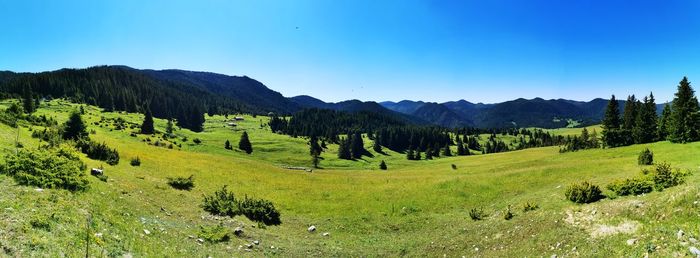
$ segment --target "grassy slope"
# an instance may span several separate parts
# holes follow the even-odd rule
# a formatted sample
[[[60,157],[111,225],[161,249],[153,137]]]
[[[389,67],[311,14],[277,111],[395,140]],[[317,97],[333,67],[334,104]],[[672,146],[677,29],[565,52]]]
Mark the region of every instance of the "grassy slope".
[[[91,215],[93,232],[103,233],[101,237],[91,239],[92,254],[115,255],[129,252],[139,256],[226,256],[246,254],[257,255],[390,256],[427,254],[456,256],[569,255],[573,254],[603,256],[640,255],[651,245],[661,246],[655,253],[664,256],[687,253],[687,248],[674,239],[679,228],[696,238],[700,235],[699,176],[696,172],[685,185],[643,196],[618,198],[587,205],[576,205],[564,200],[563,191],[569,183],[587,179],[602,185],[612,180],[635,175],[641,169],[636,164],[636,155],[642,148],[651,147],[659,161],[665,160],[679,167],[695,170],[699,165],[700,143],[680,145],[664,142],[613,149],[592,150],[561,154],[556,147],[428,161],[406,161],[403,154],[393,152],[354,162],[335,159],[334,146],[324,155],[323,168],[310,173],[279,168],[284,165],[304,166],[310,162],[304,140],[273,134],[261,128],[259,118],[248,117],[239,126],[249,132],[255,150],[252,155],[223,149],[223,142],[228,138],[236,147],[241,131],[224,128],[223,116],[208,118],[205,132],[197,134],[182,130],[175,132],[190,139],[182,145],[182,150],[151,146],[141,141],[146,136],[130,137],[128,131],[116,131],[91,125],[96,132],[92,137],[118,149],[123,160],[115,167],[104,165],[110,179],[106,184],[90,176],[92,189],[85,193],[73,194],[59,190],[35,191],[33,187],[16,186],[12,178],[0,177],[0,246],[14,256],[45,255],[83,256],[86,218]],[[239,195],[247,194],[272,200],[282,212],[283,225],[264,229],[256,228],[245,218],[225,219],[209,216],[198,207],[202,195],[217,189],[226,184]],[[199,225],[215,225],[221,223],[231,228],[245,223],[246,236],[219,244],[198,244],[195,239]],[[194,175],[196,187],[190,192],[171,189],[165,183],[167,177]],[[593,237],[602,225],[615,226],[624,223],[640,226],[635,233]],[[62,121],[73,106],[52,101],[50,108],[44,104],[39,112],[53,116]],[[99,113],[98,109],[88,108],[87,121],[98,121],[100,115],[140,122],[142,117],[134,114]],[[0,150],[11,152],[16,131],[0,124]],[[469,220],[468,210],[480,206],[490,215],[484,221]],[[28,149],[38,144],[24,127],[19,133]],[[542,208],[524,214],[519,208],[525,201],[536,202]],[[517,215],[510,221],[503,220],[501,213],[510,204]],[[262,243],[249,253],[238,246],[258,239]],[[42,220],[51,221],[50,229],[37,229],[29,223]],[[128,161],[135,156],[142,158],[142,167],[131,167]],[[375,169],[382,158],[391,168],[386,172]],[[635,246],[627,246],[624,241],[630,238],[639,239]],[[305,230],[313,224],[320,230],[312,235]],[[157,130],[164,130],[165,121],[156,119]],[[86,160],[90,167],[100,166],[101,162]],[[195,137],[202,139],[201,146],[191,143]],[[320,236],[329,231],[330,237]]]

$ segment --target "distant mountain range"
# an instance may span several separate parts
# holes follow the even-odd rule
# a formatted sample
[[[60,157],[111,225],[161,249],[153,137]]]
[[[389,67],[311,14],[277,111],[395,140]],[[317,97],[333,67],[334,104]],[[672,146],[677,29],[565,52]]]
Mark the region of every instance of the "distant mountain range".
[[[519,99],[493,104],[473,103],[463,100],[440,103],[404,100],[397,102],[379,102],[350,100],[334,103],[325,102],[310,96],[285,97],[280,93],[270,89],[260,82],[246,76],[231,76],[207,72],[200,72],[181,70],[141,70],[123,66],[104,66],[98,68],[137,78],[144,76],[152,80],[147,83],[166,89],[184,94],[195,92],[216,98],[225,98],[234,103],[240,103],[242,111],[255,113],[276,112],[282,114],[290,114],[305,108],[318,108],[349,112],[368,111],[396,117],[415,124],[430,124],[448,127],[460,127],[465,126],[486,128],[509,127],[532,127],[555,128],[567,126],[572,121],[585,125],[599,123],[603,116],[608,100],[599,98],[586,102],[561,99],[546,100],[541,98],[529,99]],[[10,82],[15,78],[45,74],[5,72],[0,72],[0,86],[4,83]],[[53,73],[57,76],[64,76],[66,80],[84,80],[80,71],[85,69],[63,69],[66,73]],[[625,101],[619,101],[620,107],[624,108]],[[664,104],[660,104],[659,113]]]

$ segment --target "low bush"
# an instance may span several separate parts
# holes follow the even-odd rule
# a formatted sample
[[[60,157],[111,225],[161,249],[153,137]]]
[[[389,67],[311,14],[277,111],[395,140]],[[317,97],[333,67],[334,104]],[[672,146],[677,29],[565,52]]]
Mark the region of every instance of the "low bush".
[[[83,191],[89,188],[89,183],[84,172],[86,168],[85,164],[79,159],[75,151],[65,148],[60,148],[54,151],[40,150],[32,151],[22,150],[15,155],[6,155],[4,164],[0,165],[0,173],[13,177],[18,184],[25,185],[29,185],[44,188],[53,188],[66,189],[70,191]]]
[[[194,182],[193,175],[190,176],[186,178],[184,177],[167,178],[168,182],[169,185],[174,188],[180,190],[191,190],[194,186]]]
[[[652,192],[654,188],[654,183],[649,178],[643,177],[636,177],[638,178],[627,179],[614,182],[605,187],[610,190],[619,196],[636,195]]]
[[[652,176],[654,184],[657,190],[660,190],[674,186],[682,184],[684,181],[684,177],[690,173],[685,173],[678,169],[672,169],[669,163],[661,163],[661,164],[657,164],[654,171],[652,171]]]
[[[479,208],[474,208],[469,211],[469,215],[470,217],[473,221],[482,220],[485,216],[483,209]]]
[[[640,153],[638,157],[638,164],[641,165],[652,165],[653,163],[653,152],[652,152],[647,148],[641,152]]]
[[[202,208],[206,211],[215,215],[234,217],[242,214],[252,221],[258,222],[267,225],[277,225],[281,224],[280,216],[279,212],[269,200],[249,198],[247,196],[242,200],[237,199],[234,193],[227,190],[226,185],[220,190],[216,191],[213,195],[207,196],[205,194]]]
[[[203,142],[198,138],[196,138],[192,141],[196,144],[200,144]]]
[[[230,232],[222,225],[212,227],[210,226],[201,226],[198,236],[204,240],[208,242],[214,243],[225,242],[230,239]]]
[[[238,201],[235,196],[233,192],[228,191],[227,186],[224,186],[221,190],[215,191],[213,195],[208,196],[204,195],[204,200],[202,206],[203,209],[208,212],[215,215],[233,217],[241,214],[238,208]]]
[[[523,204],[523,212],[533,211],[539,208],[539,206],[538,205],[534,203],[526,202],[527,203]]]
[[[133,158],[130,161],[130,165],[133,166],[139,166],[141,165],[141,161],[139,157],[138,156]]]
[[[243,215],[252,221],[260,222],[266,225],[277,225],[281,224],[280,214],[271,202],[267,200],[261,199],[257,199],[249,198],[246,196],[243,201],[239,203],[239,209]]]
[[[571,201],[577,203],[591,203],[599,200],[604,197],[599,187],[588,182],[586,181],[579,183],[575,183],[567,187],[565,192],[565,196]]]
[[[97,143],[93,141],[85,139],[82,139],[77,142],[77,147],[90,158],[92,159],[104,161],[110,165],[117,165],[120,159],[119,154],[116,149],[112,149],[108,147],[105,143]]]
[[[509,220],[513,218],[514,216],[514,215],[511,211],[511,209],[509,205],[508,208],[505,210],[504,214],[504,218],[505,220]]]

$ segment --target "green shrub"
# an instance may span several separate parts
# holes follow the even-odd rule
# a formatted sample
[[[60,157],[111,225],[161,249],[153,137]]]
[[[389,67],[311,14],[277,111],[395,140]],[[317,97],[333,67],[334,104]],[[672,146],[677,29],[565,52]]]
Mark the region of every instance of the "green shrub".
[[[196,144],[201,144],[202,141],[198,138],[196,138],[192,141]],[[187,141],[185,140],[183,139],[183,141]]]
[[[482,220],[485,216],[483,209],[479,208],[474,208],[470,210],[469,213],[470,218],[474,221],[478,220]]]
[[[539,206],[538,205],[534,203],[526,202],[527,203],[523,204],[523,212],[533,211],[539,208]]]
[[[617,196],[637,195],[652,192],[654,187],[654,183],[650,179],[642,177],[636,177],[638,178],[627,179],[614,182],[606,186],[606,188],[614,192]]]
[[[239,203],[239,208],[242,214],[252,221],[260,222],[266,225],[277,225],[281,224],[280,214],[271,202],[267,200],[261,199],[253,199],[246,196],[243,201]]]
[[[236,198],[234,193],[227,190],[227,186],[224,186],[221,190],[215,191],[213,195],[208,196],[204,195],[204,200],[202,206],[203,209],[208,212],[215,215],[233,217],[241,214],[238,208],[238,201]]]
[[[201,226],[198,236],[208,242],[214,243],[225,242],[230,239],[230,232],[222,225],[212,227],[208,226]]]
[[[657,190],[661,190],[667,188],[681,184],[684,182],[684,177],[689,174],[683,172],[678,169],[672,169],[669,163],[662,163],[656,165],[655,169],[652,173],[653,182]]]
[[[649,165],[653,164],[653,152],[652,152],[647,148],[641,152],[640,153],[638,157],[638,164],[641,165]]]
[[[514,216],[514,215],[511,211],[510,204],[505,211],[504,214],[504,218],[505,220],[509,220],[513,218]]]
[[[184,177],[167,178],[168,182],[169,185],[174,188],[180,190],[191,190],[194,186],[194,182],[193,175],[190,176],[186,178]]]
[[[29,185],[44,188],[55,188],[66,189],[72,191],[83,191],[88,188],[89,182],[83,172],[86,168],[85,164],[78,158],[74,151],[64,148],[60,148],[55,151],[40,150],[32,151],[22,150],[15,155],[7,155],[5,158],[5,164],[0,165],[0,172],[14,178],[20,185]]]
[[[565,192],[565,196],[571,201],[577,203],[591,203],[604,198],[600,189],[597,185],[593,185],[586,181],[583,182],[576,184],[577,183],[571,184],[573,185],[568,186]]]
[[[242,200],[237,199],[234,193],[227,190],[226,185],[220,190],[216,191],[213,195],[208,196],[204,195],[204,201],[202,207],[205,211],[215,215],[234,217],[240,215],[244,215],[250,220],[268,225],[277,225],[281,224],[280,216],[279,212],[270,201],[262,199],[255,199],[246,197]]]
[[[382,160],[379,166],[380,169],[383,170],[387,170],[387,166],[384,160]]]
[[[90,140],[82,139],[77,142],[77,147],[90,158],[92,159],[104,161],[110,165],[115,165],[119,163],[119,154],[116,149],[112,149],[108,147],[105,143],[97,143]]]
[[[130,161],[130,165],[133,166],[139,166],[141,165],[141,161],[139,157],[138,156],[133,158]]]

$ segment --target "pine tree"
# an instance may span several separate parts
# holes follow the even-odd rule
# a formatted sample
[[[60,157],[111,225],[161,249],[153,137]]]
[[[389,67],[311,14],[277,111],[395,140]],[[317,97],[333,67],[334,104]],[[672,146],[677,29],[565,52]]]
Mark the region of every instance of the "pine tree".
[[[248,133],[244,131],[239,142],[239,149],[244,151],[248,154],[251,154],[253,151],[252,145],[249,139]]]
[[[353,158],[352,157],[350,149],[348,145],[348,140],[346,139],[340,139],[339,141],[338,154],[338,158],[343,159],[349,160]]]
[[[366,151],[364,148],[364,144],[362,139],[362,135],[360,133],[356,133],[351,136],[350,139],[351,142],[350,145],[351,154],[353,159],[360,159],[362,156]]]
[[[446,144],[444,148],[443,149],[443,156],[450,157],[448,156],[452,156],[452,154],[449,144]]]
[[[225,144],[224,145],[225,149],[231,150],[232,148],[232,147],[229,140],[226,140]]]
[[[415,160],[415,157],[413,149],[410,149],[406,151],[406,156],[407,160]]]
[[[631,95],[630,97],[629,95],[625,104],[623,115],[623,121],[622,128],[626,130],[630,130],[631,131],[635,126],[638,111],[639,107],[638,103],[635,97],[635,95]]]
[[[671,119],[672,107],[670,103],[666,103],[662,112],[661,116],[658,120],[658,125],[657,136],[659,140],[667,140],[669,134],[671,122]]]
[[[69,119],[64,126],[63,138],[66,139],[77,140],[89,137],[88,136],[87,127],[82,118],[79,112],[75,111],[70,114]]]
[[[696,97],[688,79],[684,76],[678,87],[678,91],[675,95],[672,106],[670,133],[669,138],[672,142],[677,142],[684,143],[696,141],[698,140],[700,135],[698,131],[698,126],[700,122],[699,116],[700,108]]]
[[[153,117],[150,110],[146,112],[145,117],[141,126],[141,134],[153,134],[154,132],[154,124]]]
[[[382,160],[379,166],[380,169],[383,170],[387,170],[387,166],[384,160]]]
[[[174,126],[173,123],[172,119],[168,119],[168,122],[166,128],[166,133],[167,137],[173,137]]]
[[[33,113],[35,110],[34,100],[32,96],[32,92],[30,86],[26,85],[23,89],[22,99],[24,111],[29,114]]]
[[[309,141],[310,153],[312,157],[312,163],[314,168],[318,168],[318,166],[320,162],[320,157],[321,153],[323,150],[321,146],[320,144],[319,146],[318,140],[317,138],[312,136]]]
[[[383,151],[381,145],[379,144],[379,140],[375,138],[374,142],[373,143],[373,150],[378,153],[383,153]]]
[[[656,106],[653,94],[650,94],[650,96],[644,98],[644,103],[639,106],[638,111],[637,117],[633,131],[633,134],[635,143],[647,143],[652,142],[656,139],[657,131],[657,125]]]
[[[602,123],[603,130],[602,132],[604,145],[610,147],[616,147],[621,145],[620,120],[618,103],[613,94],[611,98],[608,103]]]

